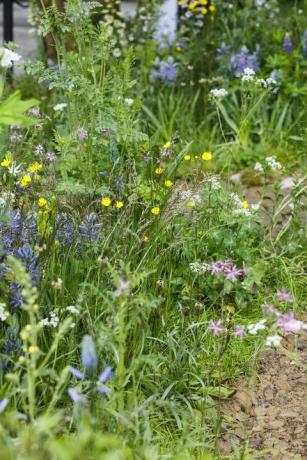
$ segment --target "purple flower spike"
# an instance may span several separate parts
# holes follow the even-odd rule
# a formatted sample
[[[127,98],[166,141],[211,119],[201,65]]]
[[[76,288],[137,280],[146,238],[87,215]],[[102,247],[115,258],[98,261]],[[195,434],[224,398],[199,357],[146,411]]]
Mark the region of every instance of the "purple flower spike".
[[[290,54],[293,50],[294,48],[291,37],[289,34],[286,34],[284,38],[283,44],[282,45],[282,49],[286,52]]]
[[[5,398],[0,401],[0,413],[2,413],[6,408],[9,402],[8,398],[5,397]]]
[[[82,380],[84,377],[84,373],[83,373],[77,369],[72,366],[69,366],[69,370],[73,376],[77,378],[78,379]]]
[[[212,332],[214,336],[216,336],[220,335],[225,332],[225,328],[222,325],[222,320],[220,319],[216,322],[212,320],[209,323],[209,325],[207,330],[208,332]]]
[[[108,365],[100,375],[98,380],[99,380],[100,383],[104,383],[109,379],[113,377],[114,377],[114,373],[111,367],[109,366]]]

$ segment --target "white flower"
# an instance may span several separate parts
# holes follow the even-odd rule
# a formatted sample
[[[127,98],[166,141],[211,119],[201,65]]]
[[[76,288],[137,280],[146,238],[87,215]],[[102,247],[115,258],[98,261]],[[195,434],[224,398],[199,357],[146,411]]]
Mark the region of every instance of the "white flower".
[[[248,325],[247,328],[248,332],[252,335],[256,335],[259,331],[267,329],[265,328],[267,327],[263,324],[266,322],[266,319],[262,319],[257,323]]]
[[[264,169],[261,163],[260,162],[256,162],[254,166],[254,170],[258,172],[263,172],[264,170]]]
[[[10,315],[10,313],[4,308],[6,308],[6,304],[4,303],[0,303],[0,320],[2,321],[6,321],[6,320]]]
[[[57,104],[53,107],[54,111],[63,111],[64,108],[68,106],[67,105],[66,103],[59,103]]]
[[[52,312],[49,318],[45,318],[40,321],[40,324],[43,326],[57,327],[59,323],[59,318],[55,312]]]
[[[189,265],[190,270],[195,273],[202,274],[208,271],[210,266],[208,265],[210,264],[195,262],[191,263]]]
[[[267,163],[270,168],[275,171],[277,170],[281,170],[282,169],[282,165],[278,162],[276,161],[274,157],[267,157],[266,160]]]
[[[67,306],[66,309],[66,310],[72,314],[79,315],[80,311],[79,310],[76,306],[72,305],[71,306]]]
[[[242,75],[241,80],[242,82],[246,82],[253,81],[254,79],[255,71],[253,69],[249,68],[245,68]]]
[[[11,66],[15,62],[19,61],[21,58],[21,56],[7,48],[2,48],[1,50],[0,48],[0,53],[2,54],[0,63],[1,67],[2,67],[6,68]]]
[[[282,337],[278,335],[274,335],[272,336],[268,336],[265,342],[265,346],[272,347],[278,347],[280,345],[282,338]]]
[[[126,105],[127,104],[130,108],[133,104],[134,100],[130,98],[125,98]]]
[[[212,97],[220,98],[224,97],[228,95],[228,91],[223,88],[217,89],[219,88],[215,88],[210,91],[210,95],[214,96]]]

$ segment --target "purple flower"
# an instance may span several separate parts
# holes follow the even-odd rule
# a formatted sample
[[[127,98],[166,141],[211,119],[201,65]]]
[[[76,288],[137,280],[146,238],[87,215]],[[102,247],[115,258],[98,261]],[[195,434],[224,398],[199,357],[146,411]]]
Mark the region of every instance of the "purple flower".
[[[56,239],[62,243],[64,243],[68,245],[72,244],[74,240],[76,235],[75,226],[73,220],[65,213],[61,213],[57,216],[56,223]]]
[[[251,69],[256,72],[259,70],[259,48],[257,48],[255,52],[251,54],[246,46],[243,46],[239,53],[232,55],[230,59],[229,66],[230,69],[236,77],[243,75],[245,69],[247,68]]]
[[[69,370],[73,376],[80,380],[82,380],[84,377],[84,373],[83,373],[77,369],[72,366],[69,366]]]
[[[90,371],[94,371],[97,367],[97,359],[96,348],[93,340],[91,336],[87,335],[86,334],[83,338],[81,346],[81,351],[82,363],[85,369],[89,370]]]
[[[302,55],[304,59],[307,59],[307,29],[305,29],[302,39]]]
[[[82,238],[97,242],[99,241],[102,224],[98,222],[98,218],[96,214],[94,213],[90,213],[92,214],[87,215],[82,222],[79,227],[80,235]]]
[[[34,154],[37,156],[42,156],[44,152],[44,148],[42,144],[37,144],[34,150]]]
[[[278,318],[281,314],[273,305],[265,301],[262,306],[263,306],[264,309],[266,314],[270,316],[272,316]]]
[[[68,388],[68,393],[72,400],[76,403],[85,403],[86,401],[86,397],[81,394],[73,388]]]
[[[232,261],[233,260],[227,259],[229,260],[221,261],[217,261],[210,264],[209,269],[210,270],[212,275],[217,275],[222,274],[226,277],[225,278],[232,282],[237,281],[238,277],[244,275],[244,270],[238,268]]]
[[[225,328],[222,325],[222,321],[220,318],[219,320],[215,322],[216,321],[211,320],[209,323],[208,329],[207,330],[208,332],[212,332],[214,336],[217,336],[225,332]]]
[[[276,322],[274,326],[278,328],[282,328],[286,336],[287,334],[299,332],[298,331],[303,327],[303,322],[299,321],[294,318],[294,314],[292,311],[281,315]]]
[[[284,288],[281,288],[283,289],[277,291],[276,296],[280,301],[288,303],[293,303],[293,297],[291,293]]]
[[[100,383],[104,383],[109,379],[113,377],[114,377],[114,373],[111,367],[109,366],[108,365],[100,375],[98,379]]]
[[[165,86],[172,86],[177,78],[177,63],[175,63],[174,58],[170,56],[165,61],[161,61],[158,59],[155,60],[154,63],[155,68],[151,71],[151,80],[154,81],[161,79]]]
[[[122,278],[119,278],[119,285],[118,289],[114,292],[115,297],[119,297],[124,294],[128,294],[127,293],[129,286],[129,282],[126,280]]]
[[[77,136],[78,140],[83,141],[81,140],[86,140],[88,138],[88,134],[87,130],[82,127],[80,127],[77,131]]]
[[[6,408],[9,402],[8,398],[6,397],[0,401],[0,413],[2,413]]]
[[[283,51],[284,51],[290,54],[293,50],[294,48],[291,37],[289,34],[286,34],[284,38],[284,40],[282,46]]]
[[[234,335],[237,337],[243,338],[246,334],[246,333],[245,329],[243,325],[237,325],[235,326]]]
[[[233,282],[237,281],[238,277],[242,275],[244,273],[242,269],[238,269],[235,265],[230,268],[228,268],[224,271],[226,279],[227,279],[232,282]]]
[[[29,244],[26,244],[21,247],[15,251],[15,252],[14,256],[21,260],[29,274],[31,275],[32,281],[34,285],[38,284],[40,275],[40,269],[38,265],[36,256],[35,256],[33,251]]]

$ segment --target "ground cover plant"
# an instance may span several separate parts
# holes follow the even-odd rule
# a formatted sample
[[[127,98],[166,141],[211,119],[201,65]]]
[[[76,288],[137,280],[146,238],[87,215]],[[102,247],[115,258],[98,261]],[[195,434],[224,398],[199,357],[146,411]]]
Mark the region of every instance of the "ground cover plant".
[[[303,5],[272,1],[220,2],[180,0],[180,25],[174,42],[156,30],[159,6],[139,2],[136,21],[129,21],[105,4],[69,0],[63,12],[55,6],[32,5],[32,19],[40,37],[52,35],[56,61],[48,61],[44,52],[35,60],[22,61],[12,43],[1,49],[2,93],[0,105],[1,142],[0,165],[1,194],[0,199],[1,270],[0,289],[1,364],[0,373],[0,458],[37,460],[120,459],[173,459],[256,458],[247,439],[228,456],[218,450],[218,440],[224,430],[223,401],[232,397],[239,379],[256,375],[258,359],[265,347],[283,347],[286,339],[304,329],[304,199],[306,187],[304,173],[304,141],[306,137],[306,34]],[[24,71],[17,77],[10,72],[13,65]]]

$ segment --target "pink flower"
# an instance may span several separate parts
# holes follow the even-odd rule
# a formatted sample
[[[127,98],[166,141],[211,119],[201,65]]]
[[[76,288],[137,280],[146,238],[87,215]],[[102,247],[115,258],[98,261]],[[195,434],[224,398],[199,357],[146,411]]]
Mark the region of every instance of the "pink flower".
[[[283,289],[277,291],[276,296],[280,301],[289,303],[293,303],[293,297],[291,293],[284,288],[281,288]]]
[[[300,321],[295,319],[294,317],[294,313],[292,311],[281,315],[274,325],[276,327],[283,329],[283,330],[286,336],[287,335],[291,333],[295,333],[299,331],[303,326],[303,323]]]
[[[209,323],[208,329],[207,330],[208,332],[212,332],[214,336],[217,336],[225,332],[225,328],[222,325],[222,321],[220,318],[219,320],[215,322],[216,321],[211,320]]]
[[[86,140],[88,138],[88,134],[87,130],[86,130],[82,127],[80,127],[77,131],[77,138],[80,140]]]
[[[246,334],[245,329],[243,325],[236,325],[235,328],[234,335],[237,337],[243,338]]]

